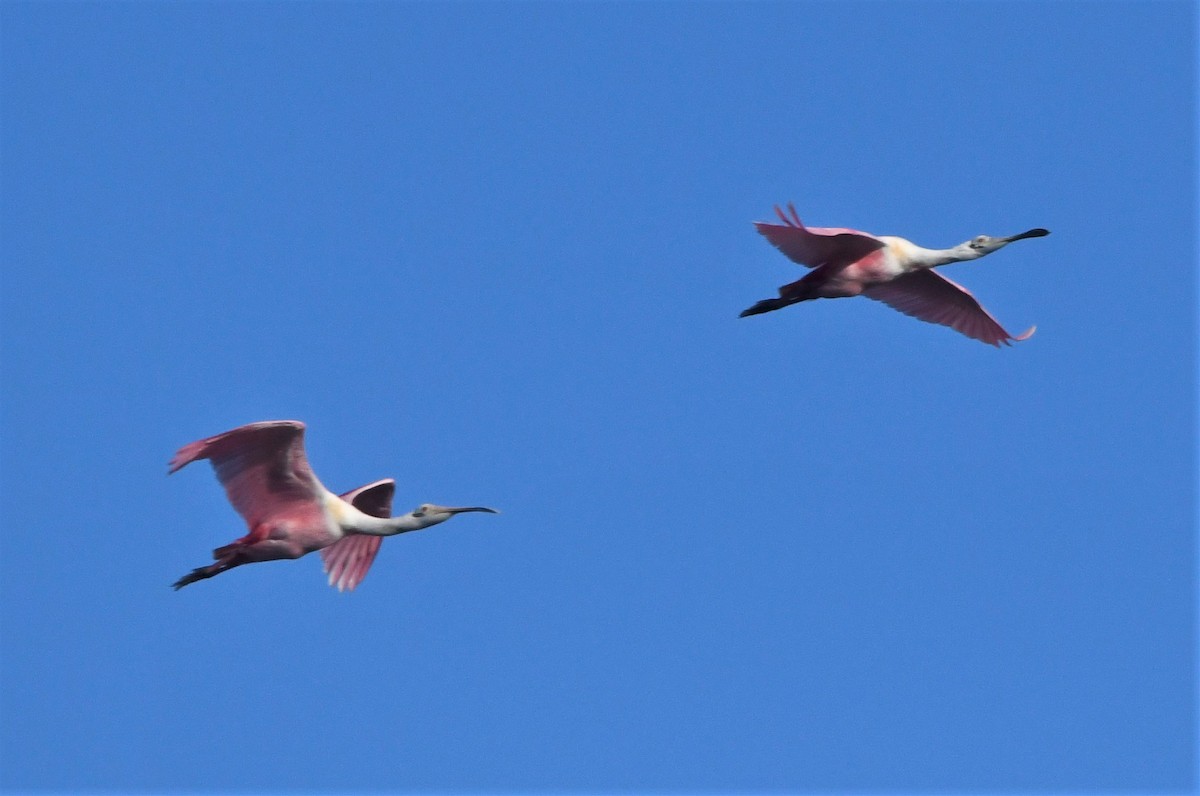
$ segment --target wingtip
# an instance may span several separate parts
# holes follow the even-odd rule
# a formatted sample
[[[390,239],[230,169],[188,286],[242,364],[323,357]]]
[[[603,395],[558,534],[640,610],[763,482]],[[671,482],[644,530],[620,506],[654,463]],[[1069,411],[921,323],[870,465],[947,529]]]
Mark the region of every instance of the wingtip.
[[[210,438],[209,439],[199,440],[185,445],[175,452],[175,453],[168,463],[168,475],[176,472],[197,459],[202,457]]]
[[[777,216],[786,227],[803,228],[803,224],[800,219],[793,203],[789,201],[786,206],[786,210],[790,212],[790,219],[783,207],[777,204],[773,207]]]
[[[1030,338],[1036,330],[1036,324],[1019,335],[1014,336],[1008,335],[992,340],[984,340],[999,349],[1002,346],[1011,346],[1015,343],[1024,341]]]
[[[185,456],[185,452],[189,446],[184,446],[186,447],[176,452],[174,456],[168,461],[168,468],[167,475],[171,475],[179,470],[191,460]]]

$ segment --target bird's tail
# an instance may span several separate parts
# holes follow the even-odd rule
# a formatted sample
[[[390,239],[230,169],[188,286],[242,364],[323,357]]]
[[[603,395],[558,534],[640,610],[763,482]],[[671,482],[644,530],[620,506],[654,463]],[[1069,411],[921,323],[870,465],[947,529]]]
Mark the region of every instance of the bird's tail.
[[[745,317],[777,310],[790,305],[796,303],[797,299],[783,298],[763,299],[740,313],[739,317]]]

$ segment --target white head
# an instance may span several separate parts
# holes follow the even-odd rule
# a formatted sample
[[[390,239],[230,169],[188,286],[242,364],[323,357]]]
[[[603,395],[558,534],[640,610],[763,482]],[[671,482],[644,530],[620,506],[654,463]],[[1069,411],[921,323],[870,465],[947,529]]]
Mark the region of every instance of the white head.
[[[1045,236],[1050,234],[1048,230],[1041,228],[1035,228],[1016,235],[1005,237],[993,237],[985,235],[980,235],[955,247],[955,252],[961,260],[975,259],[994,252],[1014,241],[1028,238]]]
[[[426,503],[419,506],[407,515],[415,526],[413,530],[424,528],[441,523],[460,513],[474,512],[499,513],[496,509],[484,507],[449,507]]]

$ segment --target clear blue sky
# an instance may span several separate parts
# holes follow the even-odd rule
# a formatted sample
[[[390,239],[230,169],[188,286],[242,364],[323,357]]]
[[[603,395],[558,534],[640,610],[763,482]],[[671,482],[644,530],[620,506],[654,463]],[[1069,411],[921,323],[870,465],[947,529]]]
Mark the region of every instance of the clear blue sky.
[[[1171,791],[1196,785],[1196,6],[1186,3],[956,3],[296,4],[4,3],[2,22],[2,451],[0,785],[4,790],[209,791]],[[395,476],[400,509],[428,502],[494,505],[504,510],[387,541],[361,589],[341,596],[324,585],[318,557],[246,567],[174,593],[168,585],[244,529],[205,465],[164,476],[177,446],[249,421],[304,419],[311,462],[333,490]],[[790,199],[808,223],[899,235],[936,248],[1043,225],[1054,234],[948,270],[1014,332],[1037,323],[1032,341],[999,351],[865,300],[822,301],[740,321],[737,312],[801,273],[750,226]]]

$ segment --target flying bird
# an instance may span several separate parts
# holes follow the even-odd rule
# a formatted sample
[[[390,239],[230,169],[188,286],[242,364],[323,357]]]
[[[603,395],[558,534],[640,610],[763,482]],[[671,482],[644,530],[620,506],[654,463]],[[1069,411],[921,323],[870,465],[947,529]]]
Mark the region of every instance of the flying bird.
[[[790,259],[813,270],[799,280],[779,288],[779,297],[762,300],[739,314],[743,317],[769,312],[809,299],[864,296],[887,304],[901,312],[927,322],[948,326],[967,336],[995,346],[1028,339],[1037,327],[1031,327],[1021,335],[1011,336],[967,289],[933,271],[934,267],[976,259],[992,253],[1017,240],[1048,235],[1049,231],[1038,227],[1010,237],[979,236],[949,249],[927,249],[895,236],[877,236],[851,229],[805,227],[789,202],[790,219],[777,205],[775,210],[783,225],[758,221],[755,228]]]
[[[314,475],[303,448],[304,423],[282,420],[253,423],[183,446],[168,465],[172,474],[193,461],[209,459],[234,508],[245,519],[250,533],[213,551],[215,563],[194,569],[172,585],[176,589],[244,564],[280,559],[294,559],[320,549],[329,583],[340,591],[354,589],[365,577],[384,537],[426,528],[466,512],[499,513],[486,507],[453,507],[425,504],[402,516],[390,516],[395,484],[391,478],[377,481],[337,496],[326,489]]]

